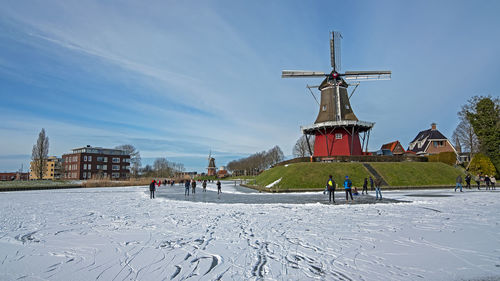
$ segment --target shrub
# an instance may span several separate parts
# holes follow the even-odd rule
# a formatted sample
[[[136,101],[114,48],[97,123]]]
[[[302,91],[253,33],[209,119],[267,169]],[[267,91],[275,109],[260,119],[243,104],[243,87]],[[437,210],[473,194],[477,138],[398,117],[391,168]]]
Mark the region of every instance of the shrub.
[[[482,153],[477,153],[472,159],[469,165],[468,169],[470,173],[474,174],[491,175],[495,174],[496,170],[495,167],[489,157]]]
[[[429,162],[441,162],[450,165],[455,165],[456,163],[457,157],[455,152],[444,152],[437,154],[428,156]]]

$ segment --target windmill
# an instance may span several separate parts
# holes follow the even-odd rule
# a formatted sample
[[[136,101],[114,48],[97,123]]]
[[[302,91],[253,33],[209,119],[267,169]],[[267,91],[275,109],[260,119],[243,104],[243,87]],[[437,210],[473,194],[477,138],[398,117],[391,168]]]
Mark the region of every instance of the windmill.
[[[282,70],[282,78],[295,78],[320,77],[324,79],[319,86],[306,86],[309,88],[318,88],[321,92],[320,102],[317,101],[320,107],[318,115],[314,124],[307,126],[302,126],[301,130],[306,137],[309,144],[309,136],[314,135],[315,137],[314,156],[321,157],[343,155],[361,155],[365,154],[367,150],[370,132],[375,123],[371,122],[361,121],[357,118],[353,111],[349,100],[359,84],[349,84],[345,81],[380,80],[387,80],[391,78],[391,71],[349,71],[341,72],[340,43],[342,35],[338,32],[332,31],[330,38],[330,52],[332,69],[330,73],[312,71]],[[355,86],[349,97],[347,89],[350,85]],[[360,134],[363,134],[362,139],[363,143],[360,142]],[[313,155],[311,148],[309,147],[310,154]],[[365,147],[365,153],[363,153],[363,147]]]
[[[209,155],[207,161],[208,159],[207,175],[210,176],[214,176],[216,175],[216,171],[215,158],[214,159],[211,155],[211,151],[210,150]]]

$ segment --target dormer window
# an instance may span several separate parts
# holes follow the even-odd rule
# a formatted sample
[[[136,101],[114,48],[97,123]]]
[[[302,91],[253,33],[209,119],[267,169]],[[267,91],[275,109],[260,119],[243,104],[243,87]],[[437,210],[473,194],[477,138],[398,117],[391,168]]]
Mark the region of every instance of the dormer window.
[[[322,107],[322,111],[326,111],[327,107],[328,106],[324,105]]]

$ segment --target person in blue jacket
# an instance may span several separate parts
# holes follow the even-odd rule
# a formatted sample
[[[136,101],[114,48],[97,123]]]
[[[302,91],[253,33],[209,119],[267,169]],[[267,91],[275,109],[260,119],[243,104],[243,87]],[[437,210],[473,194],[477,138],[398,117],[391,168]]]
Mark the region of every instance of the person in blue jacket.
[[[345,178],[344,184],[344,188],[346,193],[346,202],[348,202],[348,196],[349,194],[352,202],[353,200],[351,186],[352,188],[352,182],[347,175]]]

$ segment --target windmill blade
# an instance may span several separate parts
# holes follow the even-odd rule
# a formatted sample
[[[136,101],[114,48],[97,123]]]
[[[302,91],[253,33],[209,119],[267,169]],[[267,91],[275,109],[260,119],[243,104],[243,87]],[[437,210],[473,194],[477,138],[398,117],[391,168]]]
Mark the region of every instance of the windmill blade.
[[[331,32],[330,43],[330,44],[331,66],[335,72],[337,72],[341,71],[341,42],[342,36],[340,32],[333,31]]]
[[[343,74],[339,74],[346,80],[352,81],[361,80],[390,80],[391,78],[391,71],[347,71]]]
[[[323,72],[308,71],[296,70],[282,70],[282,78],[304,77],[324,77],[328,75]]]

